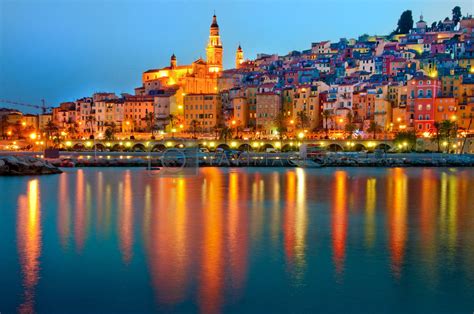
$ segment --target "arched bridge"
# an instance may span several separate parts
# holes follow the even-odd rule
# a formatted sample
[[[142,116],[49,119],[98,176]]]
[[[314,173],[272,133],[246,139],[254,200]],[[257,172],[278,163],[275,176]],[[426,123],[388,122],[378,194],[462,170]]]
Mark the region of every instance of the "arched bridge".
[[[61,146],[67,150],[84,151],[98,150],[99,151],[135,151],[139,152],[154,151],[162,151],[169,148],[178,148],[201,147],[213,150],[218,148],[251,151],[259,151],[263,152],[269,150],[290,151],[297,150],[301,144],[315,144],[323,147],[330,151],[356,151],[380,149],[390,149],[394,146],[393,141],[387,140],[314,140],[244,140],[240,139],[230,140],[204,140],[182,139],[165,139],[163,140],[68,140],[62,141]]]

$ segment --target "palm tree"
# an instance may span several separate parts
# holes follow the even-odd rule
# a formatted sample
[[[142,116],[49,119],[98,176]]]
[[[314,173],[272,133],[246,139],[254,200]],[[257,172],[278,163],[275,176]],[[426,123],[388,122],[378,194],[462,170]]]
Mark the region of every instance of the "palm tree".
[[[441,126],[441,123],[435,120],[434,125],[436,132],[435,140],[437,141],[437,152],[440,152],[441,150],[440,146],[441,134],[440,130]]]
[[[178,119],[176,115],[172,114],[171,113],[168,117],[168,120],[171,128],[174,128],[174,124],[176,123]]]
[[[232,137],[233,130],[230,128],[226,126],[222,128],[221,133],[221,138],[224,139],[224,142],[227,143],[227,139]]]
[[[213,129],[215,133],[215,139],[218,139],[220,135],[221,131],[224,126],[220,123],[216,124],[213,128]]]
[[[112,140],[114,139],[114,135],[115,131],[113,127],[108,127],[105,131],[104,136],[105,134],[105,139],[108,140]]]
[[[473,114],[471,112],[469,116],[470,119],[468,127],[466,132],[466,136],[464,138],[462,146],[460,152],[460,154],[462,154],[464,150],[465,145],[467,138],[467,133],[468,135],[471,128],[473,118]]]
[[[191,124],[193,135],[193,139],[194,139],[198,138],[196,137],[197,127],[199,124],[199,122],[198,121],[193,119],[191,122]]]
[[[286,118],[283,112],[279,112],[275,118],[274,117],[274,121],[273,121],[276,127],[277,133],[278,131],[278,137],[280,141],[284,133],[287,130],[286,125]]]
[[[93,131],[93,126],[95,122],[96,121],[95,116],[89,115],[86,118],[86,126],[89,125],[89,135],[92,135]]]
[[[297,119],[301,129],[302,129],[306,128],[309,124],[309,118],[306,112],[304,111],[301,111],[297,112]]]
[[[372,132],[373,134],[373,139],[377,138],[376,137],[376,134],[380,131],[380,127],[375,121],[371,121],[368,129],[367,130],[368,132]]]
[[[52,137],[56,137],[57,139],[57,132],[59,131],[59,127],[51,120],[50,120],[46,123],[45,128],[45,129],[47,137],[46,141],[47,141]]]
[[[153,137],[154,133],[153,135],[155,121],[155,117],[153,112],[149,112],[145,115],[145,119],[147,127],[147,131],[149,131]]]
[[[329,133],[328,126],[328,118],[329,120],[332,116],[332,111],[327,109],[325,110],[324,110],[322,114],[325,121],[325,127],[326,139],[328,136],[328,131]]]

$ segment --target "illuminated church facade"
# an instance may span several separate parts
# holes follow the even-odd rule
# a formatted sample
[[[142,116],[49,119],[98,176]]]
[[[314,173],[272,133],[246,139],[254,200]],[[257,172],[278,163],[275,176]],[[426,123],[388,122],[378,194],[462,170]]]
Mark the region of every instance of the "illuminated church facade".
[[[223,46],[220,37],[216,14],[214,15],[210,29],[210,33],[208,43],[206,49],[206,60],[200,58],[189,65],[178,65],[177,57],[173,54],[171,57],[169,66],[159,69],[151,69],[144,72],[142,76],[142,80],[143,86],[139,93],[148,94],[150,90],[155,90],[173,87],[177,88],[184,94],[204,94],[217,92],[217,80],[223,70]]]

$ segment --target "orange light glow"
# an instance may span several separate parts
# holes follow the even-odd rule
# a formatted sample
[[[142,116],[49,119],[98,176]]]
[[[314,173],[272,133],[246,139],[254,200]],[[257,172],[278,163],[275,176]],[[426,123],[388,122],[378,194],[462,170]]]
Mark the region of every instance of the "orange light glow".
[[[28,182],[28,189],[26,195],[21,195],[18,200],[17,229],[17,245],[20,258],[24,292],[23,293],[23,302],[20,306],[19,313],[34,313],[35,295],[35,288],[39,279],[40,263],[39,259],[41,255],[42,243],[40,200],[39,181],[35,179]]]

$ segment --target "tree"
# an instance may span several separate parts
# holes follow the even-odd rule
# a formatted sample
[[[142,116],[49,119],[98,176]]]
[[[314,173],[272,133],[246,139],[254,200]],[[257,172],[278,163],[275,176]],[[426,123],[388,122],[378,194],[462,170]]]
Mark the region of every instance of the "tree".
[[[397,26],[396,33],[399,34],[408,34],[413,27],[413,22],[412,11],[410,10],[405,10],[401,15],[398,21]]]
[[[455,27],[458,24],[462,16],[461,9],[459,6],[455,6],[452,10],[452,19],[454,23]]]
[[[151,133],[153,137],[154,126],[155,124],[155,117],[153,112],[149,112],[145,115],[145,119],[144,117],[147,127],[147,131]]]
[[[286,119],[284,113],[280,111],[274,119],[274,124],[278,133],[278,137],[281,141],[281,139],[283,135],[287,130],[286,125]]]
[[[301,111],[297,112],[297,119],[298,123],[302,129],[306,128],[309,124],[309,118],[306,112],[304,111]]]
[[[221,133],[221,138],[224,139],[224,142],[227,143],[227,139],[232,137],[233,130],[230,128],[226,126],[222,128]]]
[[[113,127],[108,127],[105,131],[104,136],[105,134],[105,139],[108,140],[113,140],[114,138],[115,131]]]
[[[404,148],[404,150],[413,150],[413,149],[416,144],[416,133],[413,131],[401,131],[396,134],[394,139],[394,143],[396,146]]]
[[[372,133],[373,135],[373,139],[377,138],[376,137],[376,134],[380,131],[380,127],[375,121],[371,121],[368,129],[367,130],[367,131]]]
[[[96,120],[94,116],[90,115],[89,114],[86,118],[86,126],[89,126],[89,134],[92,135],[93,131],[93,126]]]
[[[322,115],[325,121],[325,128],[326,138],[328,138],[328,119],[330,119],[332,115],[332,111],[327,109],[323,111]]]
[[[193,119],[191,122],[191,124],[193,135],[193,139],[194,139],[198,138],[196,136],[197,128],[199,123],[198,121]]]
[[[344,130],[349,133],[348,138],[352,138],[352,133],[356,130],[356,126],[353,122],[353,115],[351,111],[349,111],[346,116],[347,120],[347,122],[344,127]]]
[[[59,130],[59,127],[51,120],[50,120],[46,123],[45,127],[45,131],[47,136],[47,141],[52,138],[58,138],[57,134]]]
[[[446,146],[449,148],[450,143],[452,139],[457,137],[457,125],[455,122],[448,120],[443,120],[442,122],[435,124],[437,131],[436,137],[438,141],[438,151],[440,150],[439,143],[440,140],[444,140],[446,142]]]

